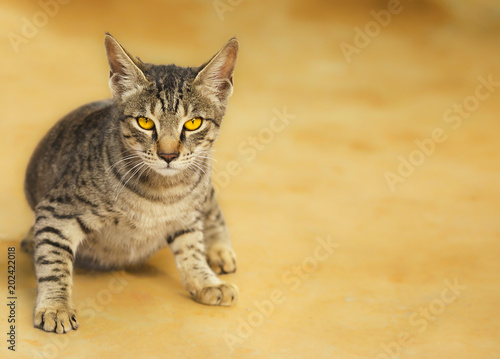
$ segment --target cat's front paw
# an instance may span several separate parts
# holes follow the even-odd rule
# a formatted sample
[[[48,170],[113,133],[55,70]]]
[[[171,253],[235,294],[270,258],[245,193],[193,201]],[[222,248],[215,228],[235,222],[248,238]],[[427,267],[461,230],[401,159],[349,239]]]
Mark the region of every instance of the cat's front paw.
[[[230,306],[236,302],[238,298],[238,289],[235,285],[227,283],[222,283],[217,285],[205,287],[195,293],[192,293],[193,297],[196,301],[207,305],[226,306]]]
[[[236,271],[236,257],[233,249],[225,245],[219,245],[215,244],[208,250],[207,255],[207,261],[212,270],[217,274],[225,274],[232,273]]]
[[[55,332],[59,334],[67,333],[72,330],[76,330],[79,326],[76,315],[76,311],[73,306],[66,303],[57,303],[53,305],[40,305],[36,307],[34,317],[34,326],[48,332]]]

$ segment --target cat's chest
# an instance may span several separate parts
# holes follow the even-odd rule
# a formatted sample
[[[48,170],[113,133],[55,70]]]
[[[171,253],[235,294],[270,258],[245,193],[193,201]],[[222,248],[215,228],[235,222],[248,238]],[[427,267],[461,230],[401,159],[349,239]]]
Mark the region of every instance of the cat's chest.
[[[194,208],[193,203],[188,204],[184,200],[174,204],[145,202],[127,203],[123,204],[119,207],[115,207],[113,215],[107,220],[100,233],[104,241],[109,242],[127,244],[132,243],[142,245],[152,242],[164,241],[168,235],[183,229],[190,224],[194,222],[199,214]]]
[[[113,220],[108,222],[108,227],[118,230],[121,228],[133,232],[138,231],[146,235],[154,235],[165,234],[171,230],[176,230],[183,226],[196,216],[193,206],[184,204],[176,205],[160,203],[136,203],[134,204],[128,204],[120,208],[117,215],[113,216]]]
[[[188,206],[171,206],[159,204],[129,204],[125,209],[119,208],[114,208],[113,215],[108,218],[99,231],[90,236],[87,246],[81,250],[91,253],[93,257],[105,256],[106,263],[113,263],[119,265],[128,264],[142,261],[161,248],[167,246],[167,237],[194,222],[199,214]]]

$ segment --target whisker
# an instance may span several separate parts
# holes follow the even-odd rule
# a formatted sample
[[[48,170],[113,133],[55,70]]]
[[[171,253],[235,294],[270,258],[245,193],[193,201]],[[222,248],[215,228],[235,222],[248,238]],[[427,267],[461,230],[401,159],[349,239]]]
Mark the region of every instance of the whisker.
[[[214,166],[210,163],[207,163],[203,161],[204,162],[194,159],[191,161],[206,169],[212,169],[213,167]]]
[[[193,155],[193,158],[198,158],[209,159],[217,162],[217,160],[211,157],[207,157],[198,155]]]
[[[196,172],[192,167],[191,169],[191,165],[190,165],[186,168],[189,170],[194,174],[196,174]]]
[[[127,183],[142,169],[145,165],[144,163],[136,169],[129,178],[123,185],[120,190],[117,194],[115,200],[115,202],[118,198],[120,194],[126,186]]]
[[[137,178],[139,180],[143,174],[147,172],[147,170],[151,169],[150,168],[147,164],[143,167],[143,171],[140,172]]]
[[[191,160],[186,160],[178,162],[181,166],[182,165],[188,164],[188,168],[193,163],[195,163],[200,167],[206,170],[210,170],[213,169],[213,165],[210,163],[206,163],[205,160],[198,159],[198,160],[194,158],[191,158]]]
[[[126,149],[122,151],[121,150],[120,155],[123,155],[127,153],[128,152],[132,152],[130,151],[134,152],[143,153],[146,151],[131,149]],[[137,153],[132,153],[135,154]]]
[[[202,167],[197,165],[196,162],[192,161],[194,162],[190,163],[200,170],[205,174],[206,174],[206,173]]]
[[[126,157],[116,162],[112,165],[108,167],[105,171],[106,172],[107,172],[120,163],[124,161],[130,160],[134,158],[142,158],[138,155],[133,155]]]
[[[118,199],[119,195],[126,185],[130,180],[137,172],[142,166],[143,165],[145,165],[144,162],[140,162],[130,169],[122,178],[118,184],[117,188],[114,191],[119,190],[115,198],[115,202]],[[128,180],[120,187],[120,186],[125,178],[126,178],[127,174],[134,170],[136,167],[140,166],[139,169],[132,173]]]
[[[187,168],[188,169],[193,173],[191,174],[196,174],[197,172],[195,168],[194,169],[192,164],[189,164]]]

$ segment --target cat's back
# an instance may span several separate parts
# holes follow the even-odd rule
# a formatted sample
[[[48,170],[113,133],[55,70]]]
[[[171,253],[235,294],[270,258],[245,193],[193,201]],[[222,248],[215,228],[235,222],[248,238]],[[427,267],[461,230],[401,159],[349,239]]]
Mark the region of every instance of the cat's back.
[[[106,123],[113,114],[114,108],[114,102],[110,99],[94,102],[84,105],[71,112],[56,123],[42,139],[34,151],[32,155],[27,168],[24,186],[26,198],[32,210],[37,204],[47,191],[54,187],[74,161],[76,156],[80,155],[85,142],[97,135],[101,129],[106,127]]]

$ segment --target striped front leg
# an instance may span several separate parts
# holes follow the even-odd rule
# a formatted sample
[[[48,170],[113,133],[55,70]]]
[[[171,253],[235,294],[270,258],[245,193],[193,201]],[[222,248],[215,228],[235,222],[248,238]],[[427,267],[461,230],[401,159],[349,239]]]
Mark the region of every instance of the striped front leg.
[[[213,187],[211,193],[206,202],[206,212],[204,218],[204,224],[203,228],[205,245],[207,252],[207,260],[209,265],[216,274],[224,274],[236,272],[236,257],[231,245],[228,231],[223,214],[216,198]]]
[[[65,333],[78,328],[78,322],[76,316],[76,311],[71,299],[73,263],[76,248],[85,236],[78,218],[70,215],[55,214],[53,207],[39,207],[36,212],[37,218],[34,228],[34,265],[38,283],[37,288],[37,297],[34,315],[34,326],[48,332]]]
[[[236,302],[238,295],[237,287],[228,283],[222,282],[209,267],[205,258],[205,249],[202,230],[188,229],[178,232],[168,237],[167,241],[175,257],[175,262],[180,273],[183,284],[186,289],[196,301],[204,304],[211,305],[229,306]]]

